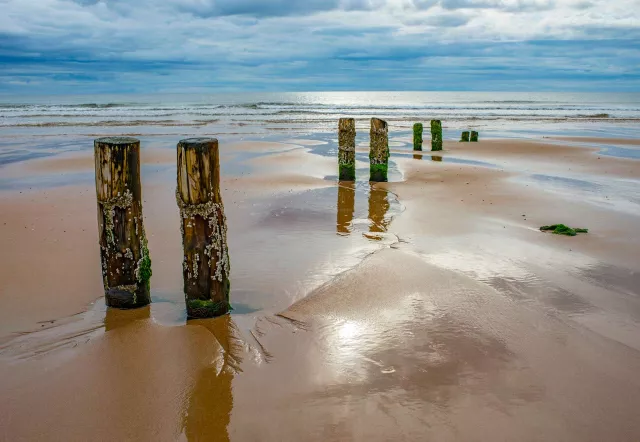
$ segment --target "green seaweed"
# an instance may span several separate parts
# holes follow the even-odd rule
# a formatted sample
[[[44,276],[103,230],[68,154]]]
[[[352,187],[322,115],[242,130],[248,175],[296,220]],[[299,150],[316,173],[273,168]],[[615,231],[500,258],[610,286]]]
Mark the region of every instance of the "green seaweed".
[[[539,229],[542,231],[551,231],[553,234],[569,236],[575,236],[579,233],[588,233],[588,229],[580,228],[572,228],[567,226],[563,224],[557,224],[555,225],[543,226]]]
[[[478,142],[478,132],[476,131],[471,131],[470,140],[470,142]]]
[[[423,124],[421,123],[415,123],[413,127],[413,146],[414,151],[422,151],[423,135]]]
[[[461,137],[460,142],[469,142],[470,140],[470,132],[468,131],[464,131],[461,133]]]
[[[370,181],[375,182],[388,182],[388,164],[370,164]]]
[[[355,164],[339,164],[339,181],[355,181],[356,177],[356,169]]]
[[[202,300],[196,299],[194,300],[187,300],[187,308],[189,317],[194,318],[209,318],[223,315],[228,313],[233,309],[228,301],[222,301]]]
[[[150,279],[152,275],[151,262],[150,256],[148,248],[148,243],[145,235],[143,231],[141,243],[141,259],[138,261],[135,273],[136,274],[136,278],[139,283],[144,284],[144,287],[148,290],[150,286]]]

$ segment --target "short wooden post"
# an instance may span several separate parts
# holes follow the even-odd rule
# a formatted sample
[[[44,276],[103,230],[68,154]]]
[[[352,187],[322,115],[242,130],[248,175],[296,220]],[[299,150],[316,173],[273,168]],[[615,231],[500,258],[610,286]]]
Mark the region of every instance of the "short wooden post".
[[[473,142],[478,142],[478,139],[479,135],[477,131],[472,131],[470,137],[470,141]]]
[[[210,138],[193,138],[180,141],[177,146],[177,184],[176,197],[180,212],[184,254],[183,266],[184,288],[188,318],[210,318],[228,313],[230,309],[229,296],[230,289],[229,274],[229,260],[227,244],[227,225],[220,190],[220,181],[218,139]]]
[[[107,306],[124,309],[143,307],[151,303],[150,294],[151,265],[143,221],[140,176],[140,140],[123,136],[95,139],[94,146],[96,193],[98,205],[98,225],[103,281]]]
[[[470,136],[470,135],[469,131],[463,131],[461,135],[460,143],[461,142],[469,142]]]
[[[432,151],[442,151],[442,126],[440,120],[431,120],[431,125],[432,147]]]
[[[388,137],[388,126],[386,121],[376,118],[371,118],[370,141],[370,181],[375,182],[386,182],[388,179],[388,160],[389,156]]]
[[[355,120],[352,118],[341,118],[339,121],[338,135],[339,141],[339,149],[338,153],[339,165],[339,181],[355,181],[356,176],[355,157],[355,149],[356,145],[355,141],[356,135]]]
[[[337,233],[341,235],[348,235],[351,231],[351,230],[355,207],[355,182],[340,182],[338,186],[337,217],[337,223],[336,225]]]
[[[413,126],[413,150],[416,151],[422,151],[423,135],[423,124],[421,123],[415,123]]]

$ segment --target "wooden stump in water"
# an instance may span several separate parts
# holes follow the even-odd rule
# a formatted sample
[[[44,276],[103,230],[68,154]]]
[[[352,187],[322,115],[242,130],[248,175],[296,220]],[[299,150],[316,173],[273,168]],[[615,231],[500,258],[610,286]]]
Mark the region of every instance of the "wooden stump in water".
[[[472,131],[470,137],[470,141],[473,142],[478,142],[478,139],[479,135],[477,131]]]
[[[339,140],[339,150],[338,154],[339,164],[339,181],[355,181],[356,176],[355,171],[355,139],[356,135],[355,120],[352,118],[340,118],[338,132]]]
[[[432,147],[432,151],[442,151],[442,126],[440,120],[431,120],[431,125]]]
[[[469,142],[470,138],[470,134],[469,131],[463,131],[461,135],[460,143],[461,142]]]
[[[217,139],[207,138],[193,138],[180,141],[177,146],[177,162],[178,166],[176,198],[180,211],[184,253],[183,268],[185,299],[189,318],[206,318],[218,316],[228,313],[230,309],[229,298],[230,287],[229,274],[229,260],[227,244],[227,229],[220,189],[219,151]]]
[[[423,124],[421,123],[415,123],[413,126],[413,150],[416,151],[422,151],[423,135]]]
[[[380,119],[371,118],[370,141],[370,181],[375,182],[386,182],[388,179],[388,160],[389,156],[388,137],[388,126],[386,122]]]
[[[103,281],[107,306],[124,309],[138,308],[150,304],[150,287],[151,265],[143,221],[140,176],[140,141],[134,138],[124,137],[109,137],[94,140],[94,148],[96,191],[98,206],[98,218],[99,236]]]

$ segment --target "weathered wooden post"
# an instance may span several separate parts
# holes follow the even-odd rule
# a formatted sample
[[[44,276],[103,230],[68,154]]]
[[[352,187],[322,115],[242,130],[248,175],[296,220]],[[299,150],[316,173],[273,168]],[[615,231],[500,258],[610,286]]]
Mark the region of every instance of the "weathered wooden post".
[[[470,135],[469,131],[463,131],[461,135],[460,143],[461,142],[469,142],[470,136]]]
[[[181,217],[181,227],[184,251],[183,270],[185,296],[188,318],[210,318],[228,313],[230,309],[229,296],[230,291],[226,220],[220,190],[219,152],[217,139],[209,138],[193,138],[180,141],[177,146],[177,184],[176,197]]]
[[[348,235],[351,231],[351,226],[353,219],[355,207],[355,182],[340,182],[338,186],[337,217],[337,223],[336,225],[337,233],[341,235]]]
[[[431,120],[431,125],[432,147],[432,151],[442,151],[442,126],[440,120]]]
[[[150,287],[151,265],[143,221],[140,176],[140,140],[123,136],[95,139],[94,145],[96,193],[98,205],[98,225],[103,281],[107,306],[124,309],[138,308],[150,304]]]
[[[477,131],[472,131],[470,137],[470,141],[473,142],[478,142],[478,137],[479,135]]]
[[[413,126],[413,150],[416,151],[422,151],[423,135],[423,124],[421,123],[415,123]]]
[[[389,156],[388,137],[388,127],[387,122],[377,118],[371,118],[370,141],[370,181],[377,182],[386,182],[388,179],[388,160]]]
[[[355,157],[355,149],[356,145],[355,141],[356,135],[355,120],[352,118],[341,118],[339,121],[338,135],[339,141],[339,150],[338,154],[339,166],[339,181],[355,181],[356,176]]]

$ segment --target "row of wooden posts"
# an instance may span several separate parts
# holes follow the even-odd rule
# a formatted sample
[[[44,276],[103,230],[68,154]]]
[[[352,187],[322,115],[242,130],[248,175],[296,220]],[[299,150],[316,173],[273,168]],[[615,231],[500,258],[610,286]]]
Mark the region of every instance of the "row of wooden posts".
[[[372,118],[370,132],[370,182],[386,182],[388,178],[388,160],[390,155],[388,144],[388,125],[386,121],[376,118]],[[356,177],[355,157],[356,137],[355,118],[340,118],[338,126],[339,181],[354,181]],[[432,151],[442,151],[442,126],[440,120],[431,120]],[[422,131],[423,127],[421,123],[415,123],[414,128],[414,150],[422,150]]]
[[[183,243],[183,272],[186,309],[189,318],[204,318],[222,315],[230,311],[229,257],[227,243],[227,228],[220,188],[220,176],[218,140],[211,138],[189,138],[177,143],[177,178],[176,199],[180,214],[180,226]],[[128,137],[109,137],[94,140],[94,146],[100,251],[106,302],[108,306],[123,309],[138,308],[151,303],[150,293],[151,263],[143,222],[140,175],[140,140]],[[372,117],[370,135],[370,182],[387,182],[389,151],[387,122]],[[338,125],[339,151],[339,180],[344,181],[355,181],[355,119],[341,118]],[[442,151],[442,126],[440,120],[431,120],[431,151]],[[418,123],[414,126],[414,150],[422,150],[422,124]],[[472,132],[471,139],[477,142],[477,132]],[[463,141],[468,141],[468,132],[463,132]]]
[[[177,146],[177,181],[176,198],[180,213],[180,227],[182,235],[184,255],[183,261],[184,290],[187,313],[190,318],[204,318],[222,315],[230,311],[229,296],[230,287],[226,221],[219,185],[220,180],[218,140],[210,138],[193,138],[180,141]],[[143,220],[140,177],[140,140],[127,137],[112,137],[94,140],[94,145],[100,252],[106,304],[111,307],[126,309],[136,308],[148,305],[151,301],[150,292],[151,264]]]

